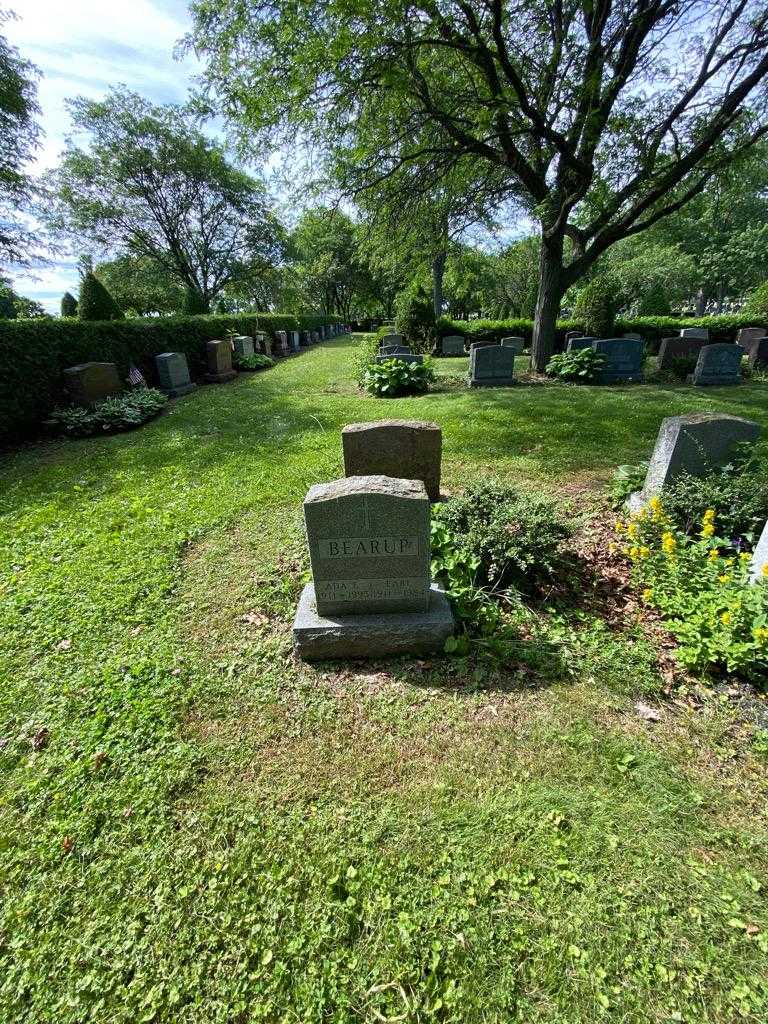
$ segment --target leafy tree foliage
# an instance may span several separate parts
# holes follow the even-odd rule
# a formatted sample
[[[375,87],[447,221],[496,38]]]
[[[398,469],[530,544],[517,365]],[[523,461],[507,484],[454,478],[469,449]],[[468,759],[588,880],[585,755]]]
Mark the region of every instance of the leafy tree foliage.
[[[150,260],[198,294],[203,311],[208,312],[211,303],[226,285],[250,274],[255,266],[270,265],[281,251],[282,229],[269,211],[262,185],[229,163],[222,148],[202,135],[195,126],[191,114],[179,106],[151,104],[132,92],[115,89],[99,102],[81,97],[70,104],[74,125],[89,140],[85,149],[70,143],[61,165],[49,178],[48,187],[53,207],[48,219],[53,229],[86,241],[107,253],[128,254]]]
[[[36,301],[17,294],[8,280],[0,277],[0,319],[37,319],[49,316],[44,308]]]
[[[164,266],[149,258],[130,255],[125,255],[111,261],[100,263],[97,268],[98,277],[110,293],[117,305],[125,315],[140,316],[181,313],[185,307],[185,290],[177,276],[170,273]]]
[[[76,298],[67,290],[62,297],[60,306],[61,316],[64,317],[74,317],[77,315],[78,303]]]
[[[574,318],[582,322],[586,336],[605,338],[612,335],[615,312],[610,286],[605,280],[598,278],[588,284],[579,292],[574,311]]]
[[[103,321],[121,319],[123,315],[110,293],[94,273],[89,271],[81,282],[78,306],[78,315],[81,320],[92,321]]]
[[[339,210],[317,208],[304,213],[291,236],[291,247],[295,260],[305,306],[329,314],[337,314],[348,320],[354,307],[368,300],[373,290],[373,280],[371,272],[360,253],[356,228],[350,218]]]

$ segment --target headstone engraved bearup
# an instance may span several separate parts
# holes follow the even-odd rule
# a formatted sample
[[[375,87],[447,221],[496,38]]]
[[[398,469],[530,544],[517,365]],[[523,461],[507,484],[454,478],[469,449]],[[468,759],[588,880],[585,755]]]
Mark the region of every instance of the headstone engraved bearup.
[[[230,380],[237,376],[232,366],[232,346],[229,340],[211,340],[206,343],[206,351],[208,370],[205,376],[205,380],[210,383],[222,383]]]
[[[171,397],[178,397],[195,390],[196,386],[191,381],[187,360],[184,354],[176,352],[159,353],[155,358],[156,367],[161,390]]]
[[[740,366],[744,351],[738,344],[705,344],[700,351],[695,369],[692,376],[693,385],[704,386],[731,385],[739,384],[741,378]]]
[[[442,432],[438,424],[431,422],[393,419],[371,422],[350,424],[342,429],[342,445],[346,477],[376,475],[422,480],[431,501],[440,500]]]
[[[65,389],[71,401],[76,404],[86,406],[102,400],[123,390],[123,386],[115,363],[107,362],[101,362],[91,361],[64,369],[63,373]]]
[[[376,656],[382,654],[441,650],[454,625],[446,596],[430,582],[430,504],[422,481],[380,476],[355,476],[312,487],[305,498],[304,511],[313,581],[304,588],[294,624],[294,641],[297,654],[308,659]]]

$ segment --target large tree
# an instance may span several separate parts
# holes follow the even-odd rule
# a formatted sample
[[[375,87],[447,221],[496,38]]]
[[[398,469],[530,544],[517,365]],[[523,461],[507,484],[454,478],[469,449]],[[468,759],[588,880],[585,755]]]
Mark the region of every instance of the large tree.
[[[346,214],[339,210],[316,208],[305,211],[289,239],[301,287],[305,297],[304,305],[327,314],[337,314],[347,320],[351,319],[354,309],[368,301],[372,288],[372,274],[359,252],[356,226]]]
[[[617,241],[643,231],[699,194],[713,175],[767,132],[768,8],[763,0],[396,0],[306,0],[299,4],[276,4],[270,0],[196,0],[191,43],[206,60],[208,86],[223,99],[222,109],[247,132],[290,128],[327,150],[357,155],[357,166],[368,171],[370,188],[405,164],[426,164],[436,179],[467,159],[487,163],[507,174],[511,192],[521,192],[540,227],[541,245],[533,347],[533,363],[541,370],[549,357],[562,295]]]
[[[95,271],[97,277],[105,286],[122,312],[130,316],[142,316],[179,314],[184,310],[185,294],[184,289],[177,275],[173,274],[155,260],[147,257],[126,255],[99,264]]]
[[[6,36],[0,30],[0,265],[20,264],[26,262],[34,236],[21,214],[30,199],[32,185],[27,166],[39,143],[40,130],[35,117],[39,112],[36,97],[37,68],[21,57],[17,49],[10,44]],[[0,29],[11,17],[10,13],[0,8]]]
[[[199,306],[205,311],[227,285],[252,274],[258,268],[272,265],[281,255],[282,228],[270,212],[262,184],[229,163],[222,147],[199,132],[190,113],[175,105],[154,105],[125,89],[113,90],[101,102],[79,97],[69,105],[76,130],[87,138],[86,149],[70,140],[60,167],[51,174],[47,183],[51,202],[47,221],[56,230],[100,250],[106,256],[129,255],[150,260],[199,297]]]

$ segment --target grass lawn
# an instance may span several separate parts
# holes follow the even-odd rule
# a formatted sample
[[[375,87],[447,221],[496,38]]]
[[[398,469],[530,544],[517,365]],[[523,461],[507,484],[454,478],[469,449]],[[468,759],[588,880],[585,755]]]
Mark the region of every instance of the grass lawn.
[[[348,422],[395,416],[437,420],[444,430],[444,479],[448,491],[489,474],[561,494],[585,522],[600,506],[593,492],[618,463],[646,458],[663,415],[720,409],[768,422],[768,384],[708,390],[647,385],[606,389],[555,385],[472,391],[457,386],[466,358],[438,362],[444,392],[391,402],[360,396],[353,383],[353,340],[339,339],[229,385],[201,388],[135,434],[33,446],[0,458],[0,773],[0,1020],[7,1024],[310,1022],[437,1021],[572,1024],[599,1021],[764,1022],[768,1017],[768,764],[727,699],[662,701],[656,724],[637,716],[635,701],[654,702],[662,687],[653,646],[632,617],[612,628],[587,608],[537,612],[535,627],[514,665],[446,659],[309,667],[292,661],[289,624],[306,569],[300,502],[309,485],[342,475],[339,430]]]

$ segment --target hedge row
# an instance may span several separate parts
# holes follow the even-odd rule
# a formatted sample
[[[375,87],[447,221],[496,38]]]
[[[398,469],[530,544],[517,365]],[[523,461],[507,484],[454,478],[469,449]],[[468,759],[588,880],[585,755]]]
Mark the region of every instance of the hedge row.
[[[56,404],[63,403],[62,372],[66,367],[89,361],[116,362],[122,377],[126,378],[131,362],[142,371],[150,384],[157,382],[153,356],[166,351],[179,351],[187,356],[192,376],[198,376],[205,371],[205,342],[224,337],[228,330],[251,336],[260,330],[274,337],[276,331],[311,330],[338,322],[338,318],[318,316],[291,316],[278,314],[193,316],[94,322],[64,319],[0,321],[0,438],[18,438],[45,418]]]

